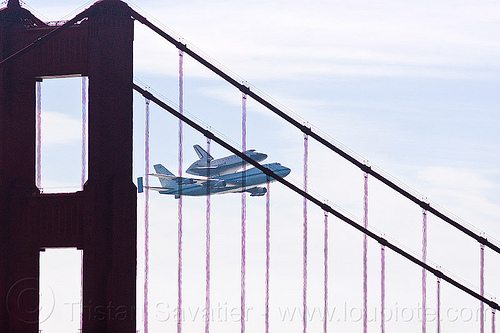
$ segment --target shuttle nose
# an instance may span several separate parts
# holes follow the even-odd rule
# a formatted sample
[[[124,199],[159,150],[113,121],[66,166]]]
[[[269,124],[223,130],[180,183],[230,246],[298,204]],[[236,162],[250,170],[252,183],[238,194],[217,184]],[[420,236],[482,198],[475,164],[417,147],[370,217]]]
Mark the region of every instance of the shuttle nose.
[[[282,177],[286,177],[289,173],[290,175],[291,170],[290,168],[282,166],[281,170],[280,171],[280,176]]]
[[[253,159],[258,162],[265,160],[268,156],[267,154],[257,152],[253,154]]]

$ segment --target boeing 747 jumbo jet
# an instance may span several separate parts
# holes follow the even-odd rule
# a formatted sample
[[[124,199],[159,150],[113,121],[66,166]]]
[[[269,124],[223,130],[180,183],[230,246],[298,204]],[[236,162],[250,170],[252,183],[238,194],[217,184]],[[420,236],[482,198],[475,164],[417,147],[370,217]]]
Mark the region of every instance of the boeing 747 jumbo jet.
[[[142,177],[138,178],[138,192],[142,193],[144,188],[157,191],[161,194],[169,194],[179,198],[181,194],[185,196],[203,196],[209,194],[220,194],[224,193],[249,192],[253,196],[263,196],[268,190],[264,187],[257,186],[267,183],[268,176],[260,170],[255,167],[245,171],[223,175],[217,178],[196,179],[192,178],[177,177],[170,172],[161,164],[154,165],[156,173],[149,175],[159,178],[161,187],[144,186]],[[286,177],[292,170],[277,163],[262,165],[281,177]],[[276,180],[274,178],[270,178],[271,182]]]
[[[223,158],[215,159],[202,148],[198,145],[192,146],[198,155],[199,160],[194,162],[186,171],[189,174],[207,177],[217,177],[223,175],[232,173],[243,167],[243,165],[249,164],[236,155],[231,155]],[[243,152],[243,153],[257,162],[261,162],[267,158],[266,154],[258,152],[253,149]]]

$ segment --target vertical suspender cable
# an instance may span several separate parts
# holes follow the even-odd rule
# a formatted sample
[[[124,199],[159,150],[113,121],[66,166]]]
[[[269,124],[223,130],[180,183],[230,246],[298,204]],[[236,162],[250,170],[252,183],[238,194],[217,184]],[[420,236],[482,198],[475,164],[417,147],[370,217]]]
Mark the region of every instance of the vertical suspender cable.
[[[381,333],[385,333],[385,245],[381,245]]]
[[[270,272],[270,181],[268,177],[266,187],[267,190],[266,195],[266,265],[265,288],[265,333],[269,333],[269,294]]]
[[[485,265],[484,258],[484,252],[485,246],[481,242],[480,247],[480,295],[484,297],[484,263]],[[484,309],[484,303],[480,301],[480,333],[484,333],[485,324]]]
[[[367,287],[368,270],[367,266],[368,258],[368,245],[367,236],[365,233],[363,236],[363,332],[365,333],[367,332],[368,314],[367,306],[368,302]],[[364,172],[364,198],[363,202],[364,212],[364,227],[368,229],[368,173]]]
[[[180,333],[182,330],[182,230],[183,224],[182,203],[183,199],[182,192],[182,183],[179,183],[178,215],[178,293],[177,316],[177,332]],[[179,111],[182,116],[183,113],[183,58],[184,52],[179,49]],[[178,173],[179,177],[182,177],[183,151],[183,124],[182,120],[179,120],[178,145],[179,145],[178,158]]]
[[[325,211],[324,214],[324,310],[323,329],[323,333],[327,333],[328,311],[328,212]]]
[[[82,191],[84,188],[85,181],[86,177],[87,157],[87,77],[83,76],[82,79],[82,154],[81,159],[82,164],[81,187]],[[80,325],[80,329],[83,330],[83,283],[84,279],[83,274],[83,249],[81,252],[81,308]]]
[[[427,271],[424,269],[422,269],[422,274],[421,278],[422,286],[422,333],[426,333],[426,320],[427,308],[426,304],[427,288]],[[422,226],[422,262],[427,263],[427,211],[424,209],[422,212],[423,221]]]
[[[87,160],[87,77],[83,76],[82,79],[82,154],[81,158],[82,164],[81,186],[82,191],[85,183],[86,174]]]
[[[241,333],[245,332],[246,292],[246,222],[246,193],[244,190],[246,186],[246,170],[245,163],[242,159],[242,170],[243,168],[242,179],[243,191],[241,197],[241,301],[241,315],[240,319],[241,323]],[[247,96],[244,92],[242,95],[242,151],[244,152],[246,149],[246,108]]]
[[[495,333],[495,313],[496,313],[494,308],[492,308],[492,320],[491,333]]]
[[[307,258],[308,260],[307,251],[308,247],[307,240],[307,236],[308,232],[307,227],[307,200],[304,196],[303,201],[303,333],[307,333]],[[303,168],[304,176],[304,191],[307,192],[308,188],[308,135],[304,133],[304,170]]]
[[[211,199],[210,186],[207,186],[206,207],[206,288],[205,311],[205,333],[209,333],[210,317],[210,276],[211,256],[210,252],[211,248],[210,229],[211,219]],[[210,159],[207,159],[207,178],[210,178]],[[210,147],[211,139],[207,137],[207,153],[210,154]]]
[[[36,111],[37,129],[36,134],[37,140],[36,155],[37,172],[36,177],[36,185],[42,192],[41,185],[41,148],[42,150],[41,143],[41,134],[42,130],[41,125],[42,120],[41,97],[41,82],[39,79],[36,83]]]
[[[437,315],[437,333],[441,333],[441,279],[439,276],[437,279],[437,311],[436,309]]]
[[[149,177],[148,177],[150,166],[150,157],[149,159],[150,147],[149,139],[150,131],[150,100],[146,98],[145,103],[146,104],[145,111],[145,187],[144,191],[145,195],[145,251],[144,278],[144,332],[148,333],[149,323],[149,306],[148,302],[149,280]]]

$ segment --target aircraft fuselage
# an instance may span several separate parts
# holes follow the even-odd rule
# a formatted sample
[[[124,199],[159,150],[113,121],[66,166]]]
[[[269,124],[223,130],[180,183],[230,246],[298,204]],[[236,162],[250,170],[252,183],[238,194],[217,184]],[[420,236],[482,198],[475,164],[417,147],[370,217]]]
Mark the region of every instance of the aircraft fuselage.
[[[248,170],[224,175],[217,177],[217,182],[212,184],[209,186],[203,186],[199,184],[189,184],[173,189],[160,190],[159,193],[164,194],[191,196],[203,196],[209,194],[218,194],[240,192],[247,191],[255,195],[263,195],[266,191],[258,191],[258,186],[266,183],[269,177],[259,169],[255,168],[252,168]],[[291,170],[278,163],[272,163],[263,165],[281,177],[287,176]],[[270,178],[270,182],[276,179]]]

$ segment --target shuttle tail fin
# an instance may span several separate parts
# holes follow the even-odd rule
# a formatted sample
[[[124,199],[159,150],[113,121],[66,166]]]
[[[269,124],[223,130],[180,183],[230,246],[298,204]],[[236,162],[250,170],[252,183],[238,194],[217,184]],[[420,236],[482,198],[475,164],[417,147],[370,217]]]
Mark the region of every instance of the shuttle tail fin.
[[[213,157],[205,151],[202,147],[198,145],[194,145],[193,147],[197,154],[200,160],[204,160],[211,161],[213,160]]]

